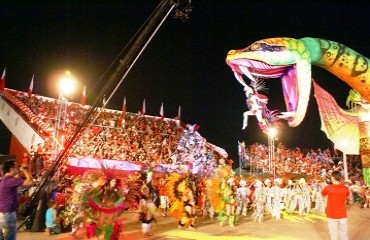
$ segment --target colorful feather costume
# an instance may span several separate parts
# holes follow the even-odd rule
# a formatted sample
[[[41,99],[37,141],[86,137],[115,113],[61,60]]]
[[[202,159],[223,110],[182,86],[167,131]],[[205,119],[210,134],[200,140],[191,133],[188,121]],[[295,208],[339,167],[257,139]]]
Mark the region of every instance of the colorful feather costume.
[[[226,204],[230,204],[232,197],[234,193],[234,189],[230,188],[227,183],[229,180],[234,178],[234,172],[230,166],[222,162],[214,171],[213,175],[207,182],[206,193],[211,205],[215,210],[218,216],[219,223],[224,223],[228,217],[225,211]],[[235,221],[235,216],[232,216],[233,224]]]
[[[166,180],[167,184],[167,191],[169,199],[170,205],[171,206],[169,211],[170,215],[174,217],[179,220],[183,217],[184,209],[184,205],[181,199],[182,190],[184,190],[184,187],[186,183],[186,181],[184,177],[178,173],[172,173],[170,174],[169,174]]]
[[[84,223],[88,239],[103,235],[105,240],[118,240],[123,226],[123,221],[122,219],[124,211],[128,208],[133,209],[137,207],[137,199],[140,194],[139,192],[140,186],[137,180],[139,176],[128,176],[112,169],[108,169],[102,166],[102,169],[89,171],[84,174],[82,178],[75,182],[75,188],[72,196],[69,209],[75,213],[74,223]]]

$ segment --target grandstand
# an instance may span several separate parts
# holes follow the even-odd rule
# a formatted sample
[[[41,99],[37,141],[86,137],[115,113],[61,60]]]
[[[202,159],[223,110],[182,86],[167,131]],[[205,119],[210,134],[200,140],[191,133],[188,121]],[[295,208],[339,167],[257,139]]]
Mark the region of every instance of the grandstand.
[[[201,172],[205,174],[211,172],[219,158],[227,158],[228,154],[225,150],[207,142],[190,124],[186,124],[177,119],[164,118],[136,113],[100,108],[99,113],[92,117],[70,149],[64,162],[70,172],[78,173],[87,169],[101,166],[100,164],[125,171],[136,171],[148,167],[165,172],[177,171],[182,164],[190,167],[194,173]],[[65,102],[65,114],[61,117],[58,113],[60,105],[60,100],[32,94],[30,97],[26,92],[6,88],[0,97],[0,119],[11,133],[11,141],[9,153],[15,155],[18,163],[25,151],[33,156],[42,155],[43,168],[49,167],[63,147],[64,140],[68,138],[77,128],[90,106],[83,105],[71,102]],[[40,167],[34,166],[33,170],[37,173],[41,171]],[[61,120],[64,125],[59,125]]]

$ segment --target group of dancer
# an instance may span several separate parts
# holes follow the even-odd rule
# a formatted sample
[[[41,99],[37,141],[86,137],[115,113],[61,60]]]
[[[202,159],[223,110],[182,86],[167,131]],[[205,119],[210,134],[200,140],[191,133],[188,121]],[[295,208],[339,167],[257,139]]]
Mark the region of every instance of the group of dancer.
[[[284,210],[289,214],[296,214],[303,216],[312,213],[325,214],[326,200],[321,193],[324,188],[328,183],[324,180],[310,180],[309,182],[304,178],[294,180],[278,178],[273,179],[269,178],[263,179],[246,179],[236,175],[228,164],[226,164],[224,159],[220,159],[218,167],[214,170],[212,175],[198,180],[191,177],[191,174],[170,174],[166,179],[165,183],[167,196],[163,196],[163,190],[160,195],[161,203],[158,207],[165,217],[168,213],[172,216],[178,218],[178,227],[194,229],[196,209],[199,209],[204,217],[208,216],[212,219],[217,219],[221,226],[228,225],[234,228],[239,217],[247,216],[248,211],[252,211],[252,217],[255,222],[263,222],[266,214],[270,214],[274,219],[281,219]],[[167,202],[163,201],[167,197]]]
[[[199,176],[192,173],[190,167],[183,165],[175,172],[155,176],[153,170],[149,168],[138,175],[133,175],[124,177],[110,173],[108,169],[89,171],[83,177],[76,179],[71,199],[67,208],[75,214],[69,214],[74,218],[69,221],[75,226],[84,226],[87,236],[92,237],[103,234],[111,239],[119,239],[122,229],[125,210],[129,209],[137,212],[137,220],[141,222],[141,228],[144,236],[150,236],[152,222],[156,220],[156,216],[170,217],[175,218],[179,229],[196,229],[196,215],[201,215],[218,221],[219,226],[235,227],[240,219],[249,216],[256,222],[262,223],[268,215],[275,219],[282,219],[283,211],[287,214],[294,214],[302,217],[311,213],[324,214],[327,203],[321,192],[329,183],[324,179],[308,179],[303,178],[291,179],[283,177],[258,179],[258,175],[246,178],[235,173],[226,159],[220,158],[217,165],[209,176]]]

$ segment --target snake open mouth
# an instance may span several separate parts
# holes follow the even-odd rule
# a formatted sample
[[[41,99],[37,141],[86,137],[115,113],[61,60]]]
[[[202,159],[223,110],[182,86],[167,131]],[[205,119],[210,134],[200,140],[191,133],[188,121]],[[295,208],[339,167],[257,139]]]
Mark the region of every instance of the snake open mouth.
[[[298,59],[296,54],[293,54],[280,46],[279,51],[273,51],[251,50],[251,46],[241,50],[230,50],[226,58],[226,62],[232,70],[236,78],[243,86],[247,85],[243,77],[244,76],[254,82],[260,79],[265,79],[280,78],[281,80],[284,99],[286,108],[286,112],[281,112],[279,118],[284,119],[288,121],[289,126],[294,127],[298,126],[302,121],[305,115],[308,103],[309,95],[311,87],[311,67],[306,60]],[[303,72],[307,74],[298,74]]]

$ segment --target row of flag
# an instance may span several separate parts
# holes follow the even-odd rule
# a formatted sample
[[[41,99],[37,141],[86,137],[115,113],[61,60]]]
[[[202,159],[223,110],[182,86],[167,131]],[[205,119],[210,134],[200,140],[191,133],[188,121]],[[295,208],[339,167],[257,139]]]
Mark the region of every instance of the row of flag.
[[[0,80],[0,92],[3,92],[5,90],[6,74],[6,68],[4,68],[1,79]],[[34,76],[35,75],[33,75],[29,88],[27,92],[29,97],[32,95],[33,88]]]
[[[2,76],[0,80],[0,92],[3,92],[5,89],[6,69],[7,68],[4,68]],[[86,105],[86,84],[83,88],[82,93],[80,100],[80,104],[82,105]],[[31,97],[33,92],[34,80],[34,76],[33,74],[32,79],[29,88],[27,92],[29,97]],[[123,113],[127,113],[126,97],[124,97],[122,109]],[[138,113],[145,115],[146,111],[146,103],[144,98],[143,103],[142,110]],[[159,116],[163,119],[164,117],[164,110],[163,101],[160,108]],[[180,118],[181,114],[181,106],[179,106],[178,111],[177,119],[182,119]],[[105,106],[105,103],[103,103],[103,106]],[[104,102],[106,101],[104,100],[103,100]]]
[[[145,115],[146,113],[146,100],[144,98],[143,102],[142,109],[143,110],[139,111],[139,114]],[[163,120],[164,116],[164,106],[162,101],[159,113],[159,115]],[[122,112],[125,113],[127,112],[126,97],[124,97],[122,108]],[[181,119],[181,106],[179,106],[178,111],[178,115],[177,113],[176,119]]]

